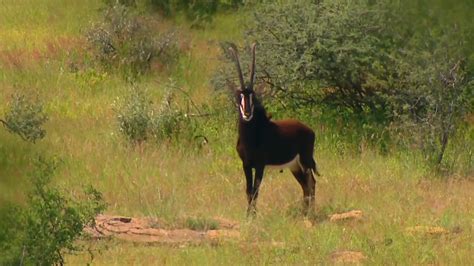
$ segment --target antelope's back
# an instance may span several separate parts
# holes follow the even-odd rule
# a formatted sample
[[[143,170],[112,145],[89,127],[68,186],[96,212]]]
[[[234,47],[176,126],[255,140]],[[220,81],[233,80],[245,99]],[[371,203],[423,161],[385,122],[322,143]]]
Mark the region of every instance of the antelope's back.
[[[311,128],[299,121],[294,119],[286,119],[282,120],[271,121],[277,126],[278,134],[282,135],[282,137],[290,139],[305,141],[310,141],[314,142],[315,134]]]

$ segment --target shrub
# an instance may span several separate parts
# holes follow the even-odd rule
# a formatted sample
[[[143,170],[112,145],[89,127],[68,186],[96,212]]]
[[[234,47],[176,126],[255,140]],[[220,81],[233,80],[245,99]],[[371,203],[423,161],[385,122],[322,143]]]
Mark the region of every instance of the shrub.
[[[164,99],[154,114],[152,120],[152,124],[151,131],[154,137],[158,140],[166,139],[170,139],[179,135],[184,123],[186,123],[187,118],[186,114],[174,106],[173,101],[174,92],[168,92]]]
[[[7,214],[0,224],[0,232],[6,232],[6,235],[0,234],[0,246],[3,254],[0,258],[1,264],[24,264],[51,265],[64,264],[64,252],[80,252],[83,248],[75,242],[83,236],[83,230],[85,226],[94,224],[94,217],[106,208],[100,192],[91,187],[87,188],[82,198],[73,198],[65,196],[63,192],[49,185],[57,166],[57,162],[40,158],[36,163],[36,169],[31,176],[32,190],[30,191],[25,207],[9,206],[0,211]]]
[[[170,80],[165,87],[166,93],[163,100],[154,113],[152,125],[152,135],[159,141],[165,139],[183,139],[192,140],[197,136],[199,129],[199,125],[196,118],[200,116],[200,111],[203,107],[202,106],[198,107],[194,103],[187,92],[179,88],[179,87],[174,80]],[[178,103],[176,93],[181,93],[184,97],[181,98],[182,102]],[[194,110],[197,114],[190,113],[190,110]]]
[[[219,0],[203,0],[199,1],[187,0],[180,0],[175,2],[175,8],[183,12],[186,16],[188,20],[192,21],[192,25],[198,26],[204,22],[209,22],[212,20],[212,16],[217,12],[219,5],[221,1]]]
[[[472,70],[468,70],[466,59],[460,52],[463,46],[455,42],[451,43],[454,38],[451,34],[457,34],[456,30],[452,29],[437,41],[435,45],[430,47],[425,47],[423,53],[411,51],[404,60],[399,62],[400,73],[404,73],[404,79],[399,80],[394,94],[387,98],[394,110],[393,114],[395,121],[393,125],[396,132],[401,133],[404,139],[419,146],[424,152],[429,160],[437,165],[441,164],[450,139],[455,135],[457,131],[465,122],[465,117],[473,110],[474,96],[474,81]],[[430,38],[424,36],[425,40]]]
[[[137,88],[133,88],[125,100],[118,109],[116,109],[120,132],[132,142],[139,142],[147,140],[151,124],[152,108],[152,102],[147,99],[145,92]]]
[[[43,110],[43,106],[40,102],[29,99],[23,95],[15,94],[4,119],[0,119],[0,121],[9,131],[18,135],[24,140],[34,142],[45,137],[46,131],[42,128],[43,124],[49,119]]]
[[[92,29],[87,33],[87,38],[91,46],[93,52],[97,60],[107,69],[119,69],[125,78],[133,80],[149,71],[152,60],[158,60],[162,65],[170,64],[176,56],[176,44],[174,32],[160,32],[156,35],[156,28],[152,29],[149,21],[134,14],[130,9],[123,5],[115,5],[105,10],[103,21],[94,25]]]
[[[257,75],[267,81],[272,87],[276,96],[285,100],[288,106],[293,107],[323,104],[331,106],[343,107],[354,113],[374,113],[385,114],[387,106],[380,94],[387,88],[386,83],[394,73],[394,57],[396,52],[392,49],[400,40],[388,26],[393,19],[382,4],[370,4],[363,1],[354,2],[338,1],[297,1],[280,4],[263,4],[255,13],[253,22],[248,27],[248,34],[251,40],[258,43]]]
[[[234,8],[244,4],[245,0],[103,0],[107,6],[113,6],[119,4],[131,7],[143,7],[148,8],[154,11],[157,11],[166,16],[174,16],[178,14],[183,14],[185,18],[192,22],[192,27],[199,27],[206,23],[210,22],[215,14],[220,10],[224,10]]]
[[[107,6],[112,7],[116,5],[131,6],[136,6],[136,0],[103,0],[103,1]]]
[[[357,135],[362,132],[359,142],[366,140],[386,147],[401,131],[389,132],[394,128],[412,128],[406,139],[416,135],[415,139],[422,139],[423,148],[436,163],[441,163],[449,139],[460,126],[466,115],[472,108],[472,82],[474,50],[467,44],[473,41],[473,27],[466,12],[464,20],[436,7],[442,2],[430,4],[420,1],[404,6],[403,2],[385,1],[348,1],[342,0],[324,1],[300,0],[282,3],[267,1],[256,8],[254,18],[247,27],[247,41],[258,43],[257,54],[257,78],[271,87],[269,95],[278,100],[272,103],[282,107],[311,113],[314,109],[324,116],[334,116],[337,124],[342,124],[344,132]],[[229,61],[215,80],[216,87],[223,87],[236,76],[233,63]],[[355,125],[356,132],[346,130],[348,123]],[[249,61],[247,53],[242,52],[244,65]],[[462,5],[470,5],[466,0]],[[423,6],[421,13],[416,11]]]
[[[2,217],[0,220],[0,265],[22,265],[22,259],[23,247],[22,240],[25,236],[24,231],[25,231],[23,219],[23,212],[20,207],[10,203],[6,203],[1,205],[0,210],[0,217]]]
[[[189,113],[189,103],[191,99],[185,98],[184,106],[188,106],[188,113],[175,102],[175,95],[178,89],[175,83],[171,82],[165,86],[166,93],[160,105],[155,107],[152,101],[146,99],[150,98],[146,91],[137,88],[133,88],[128,96],[121,102],[116,110],[120,131],[126,138],[134,143],[139,143],[152,137],[157,141],[178,139],[182,138],[192,140],[197,132],[198,124],[194,115]]]

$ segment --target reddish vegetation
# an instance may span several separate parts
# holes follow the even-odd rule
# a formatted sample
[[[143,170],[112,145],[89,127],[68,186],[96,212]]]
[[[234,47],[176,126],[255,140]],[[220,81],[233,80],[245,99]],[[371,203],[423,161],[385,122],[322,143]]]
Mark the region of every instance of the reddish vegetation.
[[[57,60],[66,55],[69,55],[73,52],[81,54],[85,52],[85,41],[83,38],[69,37],[64,36],[53,39],[44,40],[44,47],[39,48],[35,48],[31,50],[22,49],[0,50],[0,65],[5,68],[14,69],[23,69],[36,64],[49,60]]]

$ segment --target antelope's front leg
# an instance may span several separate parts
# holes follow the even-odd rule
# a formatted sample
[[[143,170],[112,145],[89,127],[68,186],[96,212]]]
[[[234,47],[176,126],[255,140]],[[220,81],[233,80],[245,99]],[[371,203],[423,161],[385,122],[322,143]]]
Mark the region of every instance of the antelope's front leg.
[[[245,174],[246,180],[246,191],[248,203],[247,215],[248,215],[252,212],[253,190],[253,175],[251,166],[243,165],[243,169]]]
[[[264,167],[256,167],[255,170],[255,176],[253,185],[253,189],[251,195],[251,201],[249,201],[249,212],[252,214],[256,214],[256,206],[257,200],[259,193],[259,188],[263,179]]]

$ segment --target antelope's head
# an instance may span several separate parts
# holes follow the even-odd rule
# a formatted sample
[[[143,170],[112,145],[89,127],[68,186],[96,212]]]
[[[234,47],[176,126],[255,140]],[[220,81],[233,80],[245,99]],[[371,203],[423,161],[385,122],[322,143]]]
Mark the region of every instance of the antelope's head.
[[[240,115],[243,120],[247,122],[251,121],[254,115],[254,111],[255,107],[254,104],[256,101],[254,89],[255,69],[255,51],[256,45],[255,42],[252,46],[252,60],[250,76],[250,81],[248,86],[245,85],[239,59],[237,50],[232,47],[229,49],[234,58],[237,70],[240,83],[240,88],[236,90],[237,102],[239,106]]]

